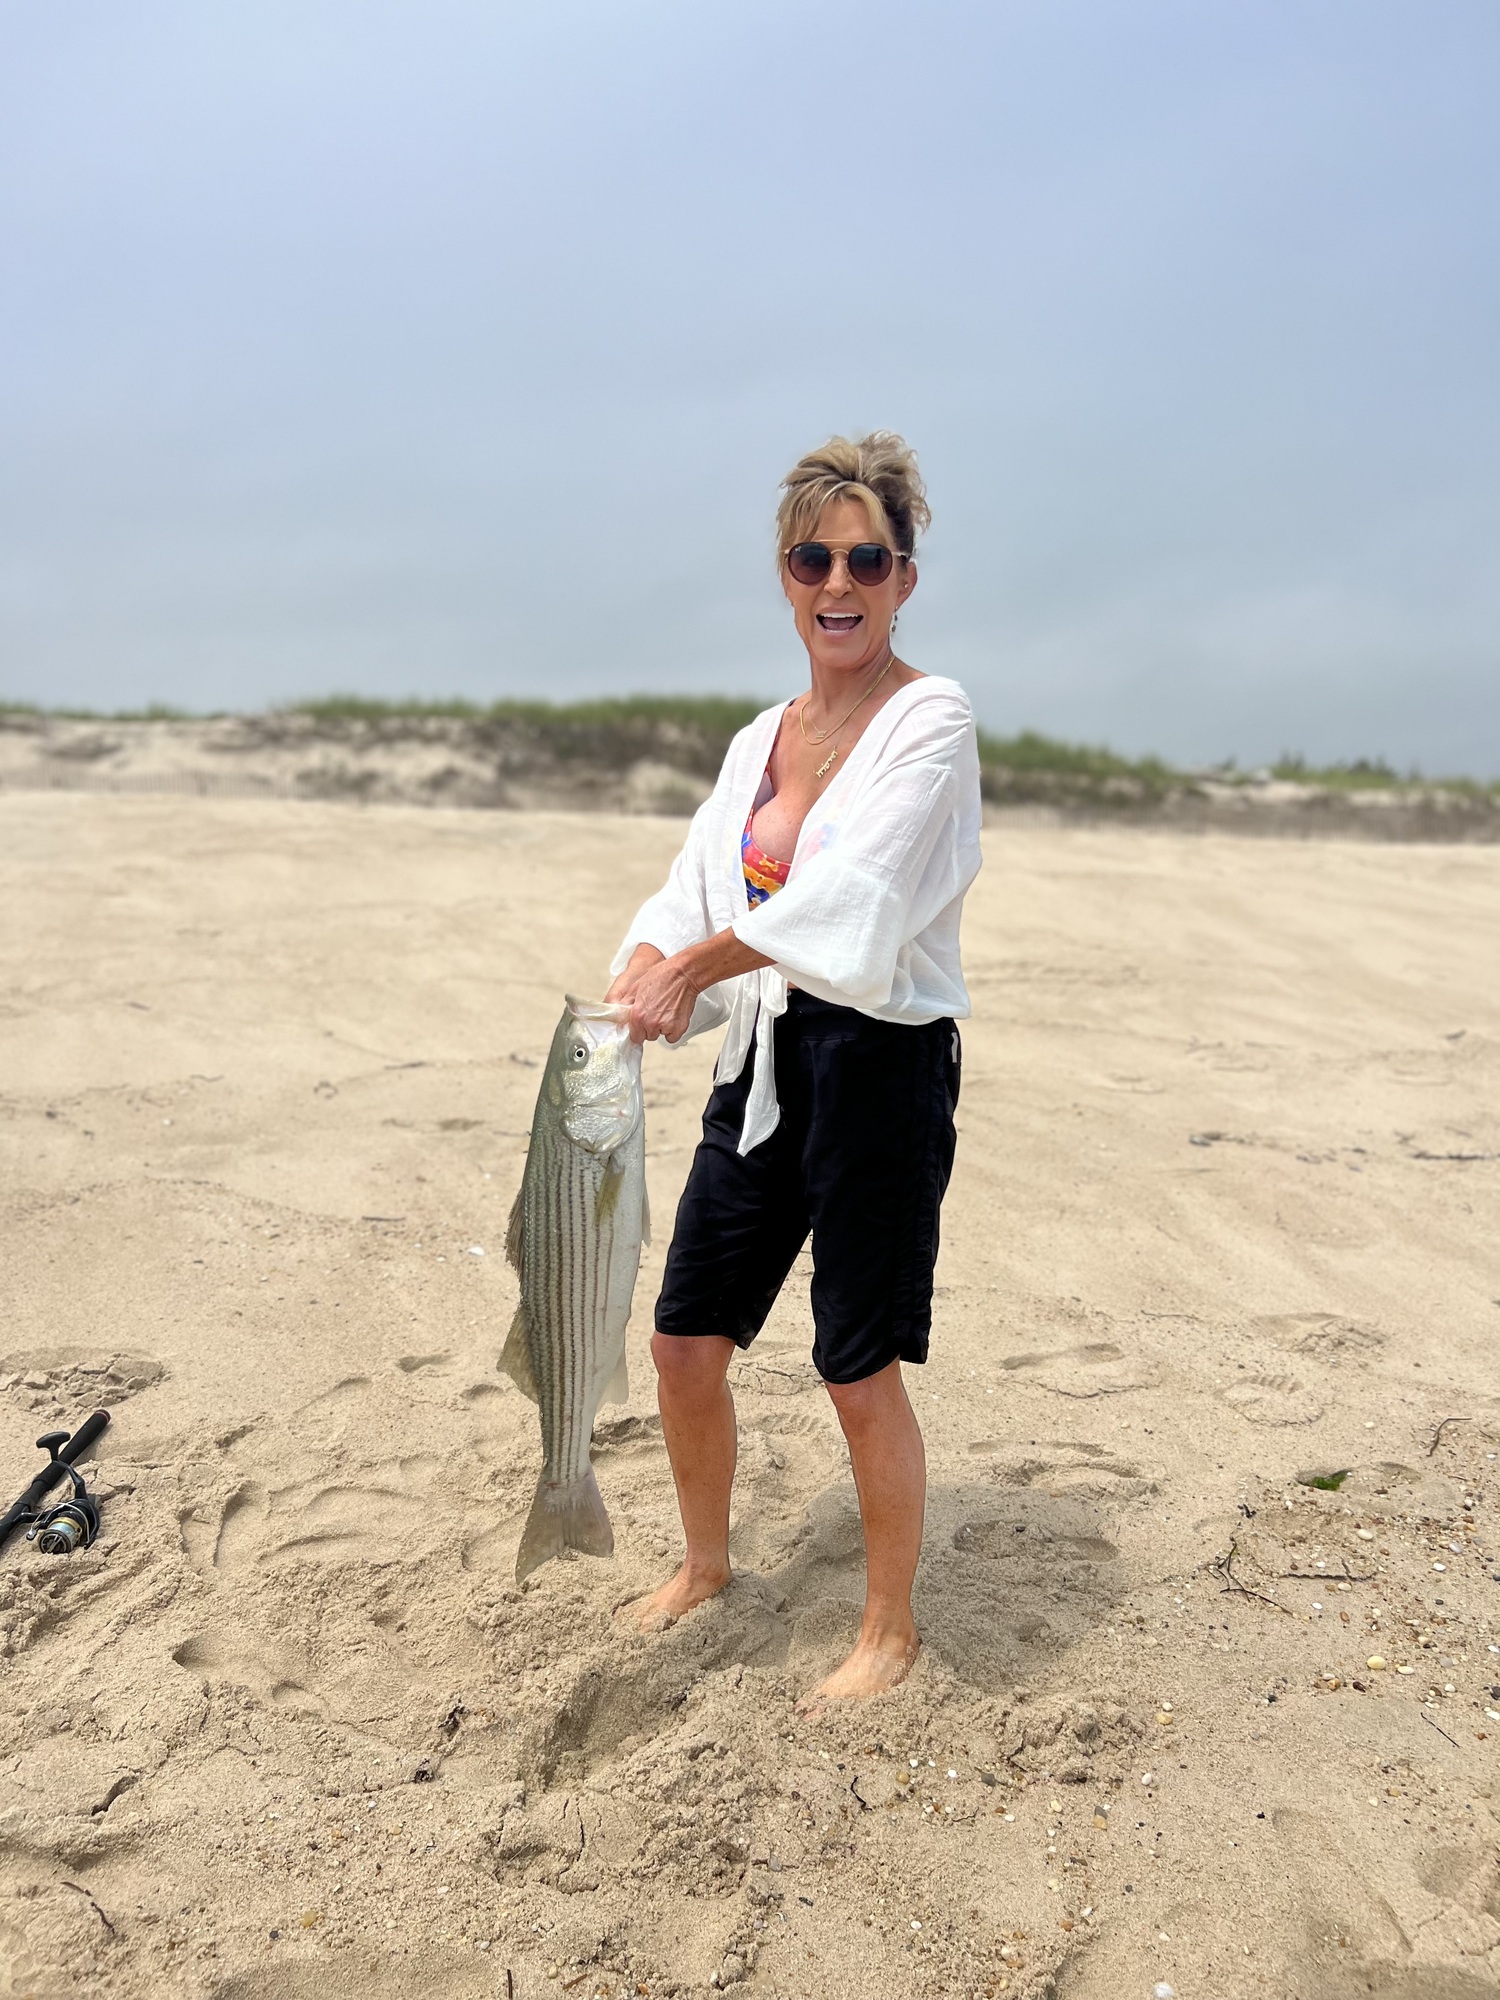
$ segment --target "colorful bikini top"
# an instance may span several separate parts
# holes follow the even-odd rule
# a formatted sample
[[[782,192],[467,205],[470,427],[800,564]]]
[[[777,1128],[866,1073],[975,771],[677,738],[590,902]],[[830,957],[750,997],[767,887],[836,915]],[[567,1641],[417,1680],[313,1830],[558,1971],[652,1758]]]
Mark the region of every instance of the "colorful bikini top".
[[[791,864],[766,854],[755,839],[753,825],[755,814],[773,794],[769,764],[750,810],[741,836],[741,860],[749,908],[754,909],[787,883]]]

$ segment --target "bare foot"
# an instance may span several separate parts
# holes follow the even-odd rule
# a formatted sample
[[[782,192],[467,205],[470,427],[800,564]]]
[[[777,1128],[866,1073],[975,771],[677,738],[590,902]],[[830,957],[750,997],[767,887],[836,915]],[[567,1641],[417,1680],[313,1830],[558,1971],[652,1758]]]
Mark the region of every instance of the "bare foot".
[[[799,1713],[815,1715],[827,1701],[868,1699],[893,1689],[908,1676],[920,1652],[921,1641],[914,1632],[904,1648],[893,1651],[861,1638],[851,1653],[837,1669],[797,1704]]]
[[[670,1580],[655,1591],[620,1608],[616,1615],[619,1621],[645,1633],[664,1631],[686,1613],[722,1590],[730,1579],[730,1570],[709,1572],[691,1570],[685,1562]]]

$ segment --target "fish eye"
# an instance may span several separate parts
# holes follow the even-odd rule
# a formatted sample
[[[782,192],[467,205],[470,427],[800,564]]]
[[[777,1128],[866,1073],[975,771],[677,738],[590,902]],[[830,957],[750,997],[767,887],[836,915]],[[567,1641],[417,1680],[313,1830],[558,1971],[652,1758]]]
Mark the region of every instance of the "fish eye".
[[[575,1066],[580,1066],[586,1063],[588,1059],[588,1049],[586,1044],[580,1042],[573,1044],[568,1053],[570,1062]]]

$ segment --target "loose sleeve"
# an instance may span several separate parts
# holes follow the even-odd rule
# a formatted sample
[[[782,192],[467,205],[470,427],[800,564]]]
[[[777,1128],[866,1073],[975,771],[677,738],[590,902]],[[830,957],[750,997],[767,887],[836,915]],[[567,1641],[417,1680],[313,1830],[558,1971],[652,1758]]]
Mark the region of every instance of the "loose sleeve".
[[[770,959],[789,981],[841,1004],[873,1010],[890,1003],[900,954],[972,880],[974,866],[964,858],[956,835],[963,790],[978,781],[974,727],[966,704],[959,699],[927,702],[917,721],[894,739],[873,779],[850,800],[843,816],[819,829],[820,843],[777,894],[735,921],[732,928],[741,940]]]
[[[719,824],[718,785],[714,794],[695,813],[686,841],[672,864],[666,884],[638,909],[610,966],[612,977],[623,971],[637,946],[648,942],[668,957],[714,935],[708,904],[705,860],[710,831]]]

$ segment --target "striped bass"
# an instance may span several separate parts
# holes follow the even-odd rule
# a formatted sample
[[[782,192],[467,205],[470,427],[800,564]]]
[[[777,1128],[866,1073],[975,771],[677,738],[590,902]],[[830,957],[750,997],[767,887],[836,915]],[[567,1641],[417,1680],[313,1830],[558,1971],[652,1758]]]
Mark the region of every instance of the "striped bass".
[[[628,1038],[628,1007],[587,1003],[569,996],[552,1041],[537,1099],[526,1165],[507,1231],[507,1257],[520,1276],[520,1301],[498,1365],[538,1406],[544,1462],[517,1556],[516,1581],[568,1547],[603,1557],[613,1553],[613,1532],[590,1462],[590,1440],[599,1403],[628,1400],[625,1336],[643,1241],[649,1240],[640,1046]]]

